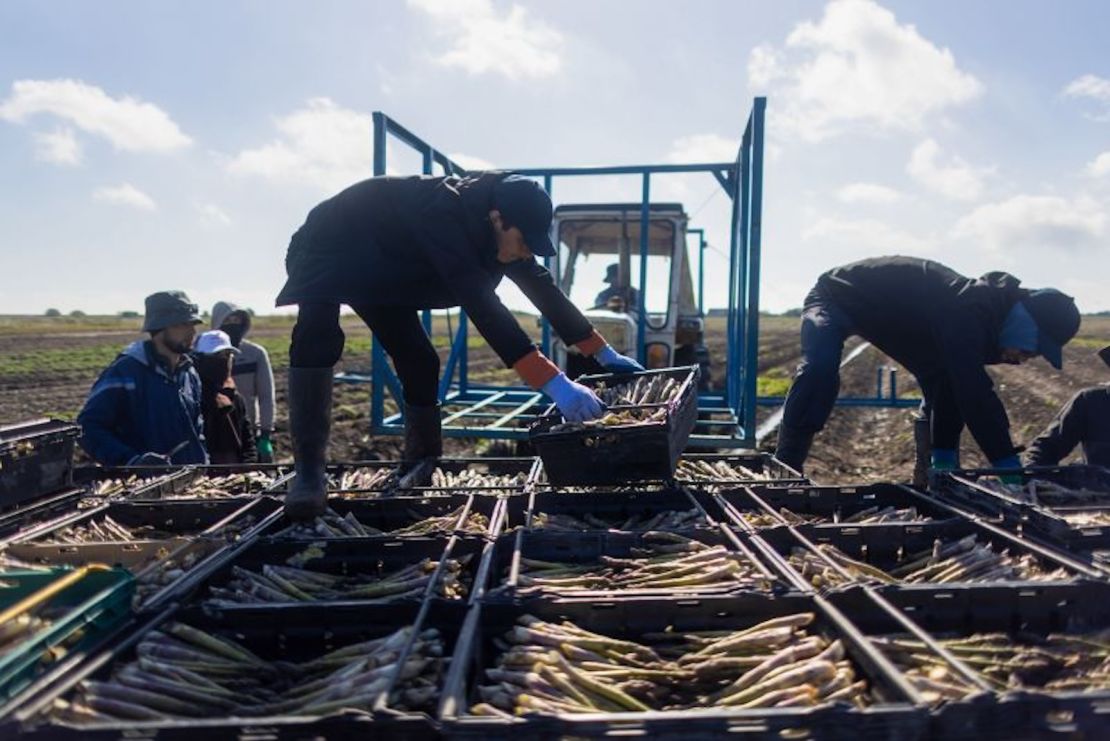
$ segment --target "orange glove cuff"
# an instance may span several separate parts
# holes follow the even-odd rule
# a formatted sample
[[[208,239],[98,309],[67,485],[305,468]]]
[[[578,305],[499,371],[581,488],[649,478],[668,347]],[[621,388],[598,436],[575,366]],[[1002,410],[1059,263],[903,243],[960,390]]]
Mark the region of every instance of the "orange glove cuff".
[[[591,356],[601,350],[607,344],[605,340],[595,329],[588,338],[574,345],[576,349],[584,355]]]
[[[513,364],[513,368],[526,384],[535,389],[539,389],[561,372],[558,368],[538,350],[533,350]]]

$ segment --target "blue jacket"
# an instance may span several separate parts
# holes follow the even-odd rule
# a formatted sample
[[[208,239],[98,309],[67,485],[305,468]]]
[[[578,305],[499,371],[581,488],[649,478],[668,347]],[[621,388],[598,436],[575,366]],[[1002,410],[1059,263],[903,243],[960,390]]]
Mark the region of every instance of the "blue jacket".
[[[171,457],[174,464],[205,464],[208,458],[204,443],[201,404],[201,380],[187,356],[178,367],[172,379],[164,364],[156,360],[155,352],[149,341],[136,341],[127,347],[100,376],[94,385],[77,420],[82,428],[81,446],[97,461],[106,465],[126,465],[135,457],[149,452],[167,454],[184,441],[189,443]]]

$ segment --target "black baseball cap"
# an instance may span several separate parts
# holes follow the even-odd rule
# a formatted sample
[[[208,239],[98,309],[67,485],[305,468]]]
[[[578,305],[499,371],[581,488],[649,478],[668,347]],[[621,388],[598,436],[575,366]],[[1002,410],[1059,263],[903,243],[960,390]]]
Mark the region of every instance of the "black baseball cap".
[[[1047,288],[1031,292],[1022,302],[1037,324],[1038,332],[1038,344],[1037,351],[1057,369],[1062,369],[1062,347],[1077,334],[1080,324],[1080,315],[1073,298],[1055,289]]]
[[[550,196],[537,182],[525,176],[510,174],[496,184],[493,191],[493,205],[501,214],[506,227],[515,227],[521,230],[526,245],[533,254],[545,257],[554,256],[556,251],[550,236],[553,208]]]

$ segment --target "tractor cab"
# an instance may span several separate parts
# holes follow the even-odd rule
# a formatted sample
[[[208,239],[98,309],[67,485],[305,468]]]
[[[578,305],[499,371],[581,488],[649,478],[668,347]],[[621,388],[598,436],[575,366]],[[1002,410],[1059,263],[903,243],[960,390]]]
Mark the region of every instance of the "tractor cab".
[[[554,212],[553,227],[559,249],[551,269],[562,289],[617,351],[641,360],[647,368],[702,364],[702,379],[708,379],[708,353],[705,346],[703,313],[696,302],[687,245],[687,217],[681,204],[671,203],[650,204],[646,266],[642,260],[641,203],[561,205]],[[601,370],[592,359],[568,350],[560,340],[553,339],[554,360],[573,377]],[[639,345],[642,332],[643,348]]]

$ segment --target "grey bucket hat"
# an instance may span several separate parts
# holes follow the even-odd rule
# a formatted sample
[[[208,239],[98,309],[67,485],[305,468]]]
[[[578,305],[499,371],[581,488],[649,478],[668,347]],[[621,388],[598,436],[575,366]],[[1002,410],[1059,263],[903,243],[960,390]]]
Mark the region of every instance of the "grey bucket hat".
[[[186,293],[182,291],[172,290],[159,292],[152,294],[145,299],[145,316],[142,331],[147,332],[154,332],[176,324],[191,323],[196,324],[202,322],[197,304],[191,302]]]

